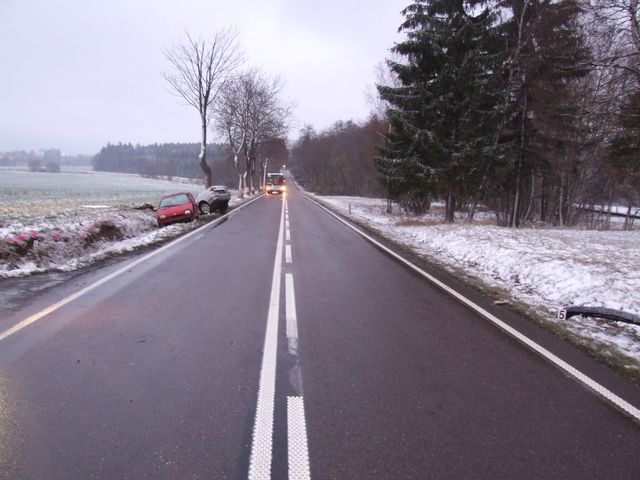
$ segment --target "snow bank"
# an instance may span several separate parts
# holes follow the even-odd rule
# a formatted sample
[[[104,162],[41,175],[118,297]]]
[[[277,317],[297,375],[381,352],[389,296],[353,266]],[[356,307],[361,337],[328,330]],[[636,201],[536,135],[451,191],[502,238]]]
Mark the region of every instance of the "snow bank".
[[[189,226],[182,224],[161,229],[157,228],[154,212],[121,209],[107,213],[66,215],[52,223],[45,222],[35,225],[25,226],[17,222],[0,228],[0,277],[13,277],[48,271],[71,271],[112,255],[131,251],[142,246],[153,244],[179,234]]]

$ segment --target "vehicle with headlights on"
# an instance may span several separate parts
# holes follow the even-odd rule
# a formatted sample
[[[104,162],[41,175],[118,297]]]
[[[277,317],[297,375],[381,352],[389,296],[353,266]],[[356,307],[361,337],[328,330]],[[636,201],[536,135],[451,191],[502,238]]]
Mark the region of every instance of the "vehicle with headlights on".
[[[287,188],[285,179],[283,173],[268,173],[265,184],[265,192],[268,194],[285,193]]]
[[[198,217],[198,211],[196,202],[193,196],[190,192],[182,192],[163,197],[160,202],[156,212],[156,216],[158,225],[162,226],[178,222],[189,222]]]
[[[199,193],[196,199],[196,203],[198,206],[200,213],[204,214],[208,214],[214,211],[218,211],[223,214],[228,208],[230,198],[230,194],[226,186],[218,185],[214,185]]]

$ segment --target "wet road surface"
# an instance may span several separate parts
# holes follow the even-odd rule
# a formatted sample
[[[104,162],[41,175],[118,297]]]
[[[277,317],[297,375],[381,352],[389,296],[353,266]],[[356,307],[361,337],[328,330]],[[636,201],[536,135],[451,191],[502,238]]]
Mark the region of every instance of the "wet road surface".
[[[137,264],[0,340],[0,479],[167,479],[306,478],[329,479],[590,478],[638,478],[640,435],[638,423],[384,253],[293,190],[286,196],[267,196],[238,211],[221,225],[209,225]],[[632,404],[640,406],[640,389],[561,341],[461,285],[455,287]],[[131,259],[82,273],[57,286],[21,296],[0,317],[0,331],[7,332],[17,323],[126,266]]]

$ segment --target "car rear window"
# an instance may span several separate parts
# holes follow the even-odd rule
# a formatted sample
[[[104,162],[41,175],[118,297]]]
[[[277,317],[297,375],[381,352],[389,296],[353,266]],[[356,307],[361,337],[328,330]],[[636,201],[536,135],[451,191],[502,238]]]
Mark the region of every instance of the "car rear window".
[[[178,195],[162,199],[160,203],[160,207],[161,209],[184,204],[189,202],[188,196],[186,194]]]

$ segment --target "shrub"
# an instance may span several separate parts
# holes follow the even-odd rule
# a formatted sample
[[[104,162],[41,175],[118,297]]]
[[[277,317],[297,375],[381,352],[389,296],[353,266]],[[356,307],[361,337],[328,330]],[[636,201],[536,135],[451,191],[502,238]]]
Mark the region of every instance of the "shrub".
[[[0,261],[9,265],[14,265],[23,257],[27,255],[32,251],[35,244],[40,238],[39,233],[32,231],[25,234],[21,234],[13,237],[0,239]]]
[[[118,225],[112,220],[101,220],[96,222],[86,231],[81,236],[86,246],[102,240],[112,241],[122,239],[123,235],[122,231]]]
[[[33,247],[34,244],[39,238],[38,232],[32,231],[27,234],[21,234],[15,237],[8,239],[7,242],[8,246],[14,250],[19,256],[23,256],[27,254]]]

